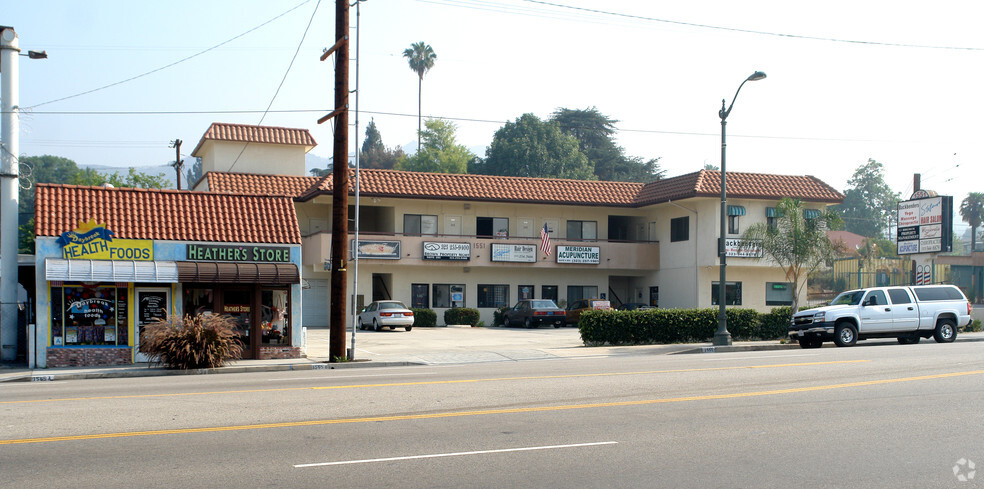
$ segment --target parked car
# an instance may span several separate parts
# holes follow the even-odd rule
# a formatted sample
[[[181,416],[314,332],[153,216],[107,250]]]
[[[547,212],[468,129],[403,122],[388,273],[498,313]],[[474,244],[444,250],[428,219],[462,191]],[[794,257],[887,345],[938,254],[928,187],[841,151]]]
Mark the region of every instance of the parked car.
[[[556,329],[565,324],[565,311],[557,306],[552,300],[544,299],[532,299],[530,300],[521,300],[511,308],[507,309],[502,313],[503,317],[503,323],[505,327],[510,327],[522,325],[527,328],[533,328],[544,324],[553,325]]]
[[[571,302],[566,309],[566,323],[577,325],[580,319],[581,314],[585,311],[592,310],[608,310],[612,309],[610,302],[611,301],[599,299],[582,299]]]
[[[388,327],[392,329],[399,327],[404,327],[406,331],[411,331],[414,320],[413,312],[400,301],[386,300],[388,301],[374,301],[362,310],[358,316],[357,323],[358,327],[363,330],[369,328],[375,331],[379,331],[383,327]]]
[[[628,303],[623,303],[615,309],[622,311],[642,310],[649,309],[653,309],[654,307],[648,304],[639,302],[632,302]]]

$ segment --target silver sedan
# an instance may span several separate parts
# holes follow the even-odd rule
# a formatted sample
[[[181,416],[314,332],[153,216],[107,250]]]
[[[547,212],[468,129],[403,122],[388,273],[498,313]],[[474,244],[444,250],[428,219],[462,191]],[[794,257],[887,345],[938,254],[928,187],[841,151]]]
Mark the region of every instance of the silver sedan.
[[[369,328],[375,331],[379,331],[382,327],[388,327],[392,329],[399,327],[404,327],[406,331],[411,331],[414,320],[413,312],[401,302],[390,300],[385,301],[375,301],[371,303],[358,314],[357,325],[362,330]]]

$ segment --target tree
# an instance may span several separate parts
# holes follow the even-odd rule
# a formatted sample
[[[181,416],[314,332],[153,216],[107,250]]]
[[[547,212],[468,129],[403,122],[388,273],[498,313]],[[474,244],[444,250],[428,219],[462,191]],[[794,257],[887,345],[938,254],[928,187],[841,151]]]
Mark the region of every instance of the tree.
[[[422,41],[413,44],[403,52],[403,56],[408,59],[409,68],[418,75],[418,152],[421,144],[422,99],[422,81],[424,74],[433,67],[437,56],[434,52],[431,46]]]
[[[883,237],[888,227],[888,223],[897,211],[900,194],[893,192],[884,179],[884,168],[882,164],[870,158],[867,163],[862,165],[855,170],[852,179],[848,181],[849,188],[845,192],[845,197],[843,203],[836,207],[837,212],[842,216],[846,230],[867,237]]]
[[[616,144],[614,140],[616,129],[614,124],[619,122],[600,113],[595,107],[582,110],[575,110],[562,108],[555,111],[551,120],[557,124],[563,132],[578,139],[579,149],[593,165],[595,174],[599,180],[612,181],[630,181],[646,183],[660,179],[665,172],[658,167],[658,157],[645,162],[640,158],[626,156],[624,149]]]
[[[195,161],[191,167],[186,172],[186,181],[188,189],[193,189],[194,187],[203,176],[202,159],[196,156]]]
[[[762,222],[750,226],[742,236],[743,247],[750,247],[754,244],[761,246],[765,259],[769,259],[783,269],[786,279],[794,284],[792,311],[797,311],[799,297],[806,284],[807,275],[833,259],[833,246],[826,233],[832,224],[836,224],[840,219],[836,213],[826,210],[815,217],[808,219],[804,216],[804,209],[801,200],[785,197],[776,206],[778,217],[773,228]]]
[[[514,122],[508,122],[494,134],[492,142],[487,150],[485,159],[475,159],[469,167],[469,173],[496,175],[589,180],[596,179],[593,166],[586,156],[579,151],[577,139],[562,132],[556,123],[544,121],[532,114],[524,114]]]
[[[976,251],[977,229],[981,225],[984,220],[984,193],[976,192],[970,192],[966,198],[961,203],[959,210],[962,219],[970,225],[971,229],[971,252]]]
[[[359,164],[361,168],[390,169],[395,167],[397,162],[401,160],[404,156],[403,148],[395,147],[391,150],[387,150],[383,143],[381,135],[372,119],[366,129],[366,137],[359,155]]]
[[[425,124],[426,128],[422,133],[423,145],[413,156],[402,158],[397,164],[395,168],[401,170],[442,173],[467,173],[468,163],[475,156],[464,146],[456,143],[455,134],[456,127],[453,123],[439,119],[429,119]]]

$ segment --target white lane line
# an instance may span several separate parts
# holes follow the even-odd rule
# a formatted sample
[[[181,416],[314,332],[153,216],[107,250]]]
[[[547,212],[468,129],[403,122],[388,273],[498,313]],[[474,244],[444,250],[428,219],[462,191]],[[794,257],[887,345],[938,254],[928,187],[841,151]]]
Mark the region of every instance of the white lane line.
[[[304,464],[299,464],[292,466],[296,468],[343,465],[396,461],[435,458],[476,455],[541,450],[611,445],[619,443],[611,440],[606,442],[599,442],[575,444],[516,448],[489,450],[436,454],[370,459]]]
[[[703,359],[703,361],[708,362],[718,361],[741,360],[752,359],[775,358],[803,357],[816,356],[820,354],[813,353],[809,354],[796,354],[778,355],[756,356],[742,356],[738,357],[716,358],[711,358]]]
[[[303,377],[277,378],[271,379],[267,379],[268,382],[277,382],[297,380],[331,380],[340,379],[359,378],[382,377],[414,376],[417,375],[421,376],[432,375],[436,375],[436,372],[418,372],[416,373],[403,373],[381,374],[350,375],[342,376],[335,376]],[[336,372],[339,370],[326,371],[327,372]]]

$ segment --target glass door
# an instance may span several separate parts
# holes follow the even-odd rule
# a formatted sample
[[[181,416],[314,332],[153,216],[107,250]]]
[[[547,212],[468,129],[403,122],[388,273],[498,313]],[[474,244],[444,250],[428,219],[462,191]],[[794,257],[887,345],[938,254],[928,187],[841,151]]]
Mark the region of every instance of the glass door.
[[[170,288],[149,288],[139,287],[135,289],[136,315],[134,346],[136,350],[135,362],[147,362],[152,361],[142,349],[143,332],[146,326],[160,319],[166,319],[170,313]]]

